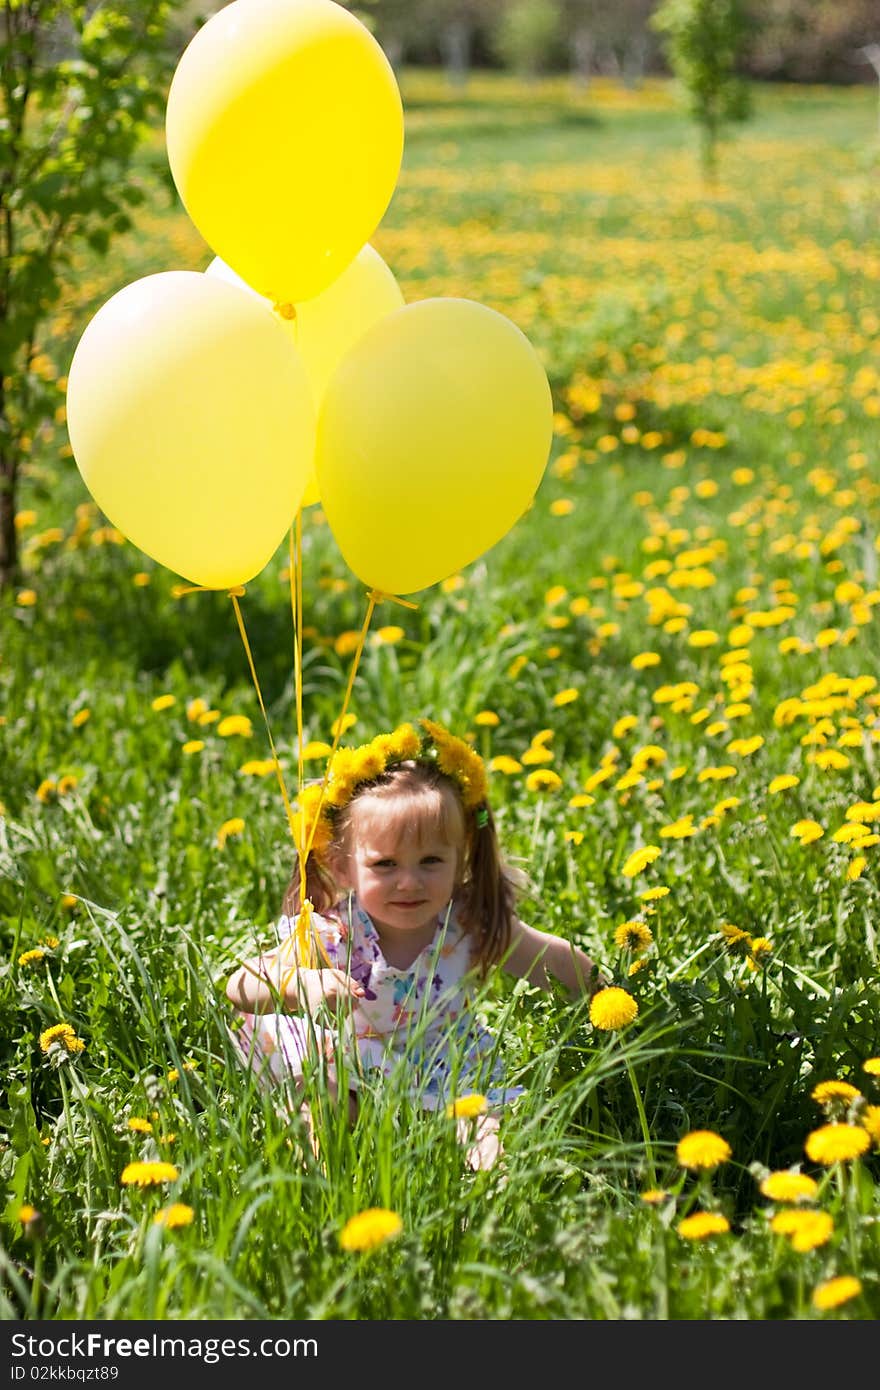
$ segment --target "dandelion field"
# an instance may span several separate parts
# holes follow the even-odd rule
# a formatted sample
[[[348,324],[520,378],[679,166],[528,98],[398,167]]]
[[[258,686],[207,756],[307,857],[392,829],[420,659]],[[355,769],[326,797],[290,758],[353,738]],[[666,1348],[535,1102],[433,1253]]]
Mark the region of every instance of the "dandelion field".
[[[233,967],[269,940],[293,859],[266,729],[229,599],[191,592],[121,539],[92,506],[71,460],[64,425],[64,376],[75,341],[98,302],[150,270],[205,267],[211,255],[169,195],[158,133],[137,170],[149,195],[138,229],[104,261],[85,261],[32,366],[55,401],[31,447],[19,522],[27,578],[0,608],[0,1034],[2,1041],[0,1315],[4,1319],[874,1319],[880,1311],[880,1023],[877,923],[880,828],[880,321],[876,94],[870,89],[758,88],[755,119],[722,148],[718,185],[701,184],[694,137],[667,82],[632,90],[479,77],[457,94],[431,73],[404,76],[408,144],[399,188],[374,241],[408,298],[462,294],[505,312],[530,336],[549,373],[556,406],[553,457],[531,509],[488,555],[403,608],[388,602],[376,613],[351,695],[353,742],[424,715],[470,735],[491,764],[491,797],[505,849],[532,879],[520,915],[583,946],[638,1009],[629,1023],[499,976],[480,1003],[525,1094],[503,1122],[504,1167],[471,1173],[446,1115],[412,1115],[401,1084],[366,1096],[354,1128],[314,1092],[324,1162],[237,1064],[223,984]],[[303,512],[303,712],[308,776],[321,775],[366,603],[316,508]],[[240,601],[270,726],[289,790],[297,778],[289,554],[285,545]]]

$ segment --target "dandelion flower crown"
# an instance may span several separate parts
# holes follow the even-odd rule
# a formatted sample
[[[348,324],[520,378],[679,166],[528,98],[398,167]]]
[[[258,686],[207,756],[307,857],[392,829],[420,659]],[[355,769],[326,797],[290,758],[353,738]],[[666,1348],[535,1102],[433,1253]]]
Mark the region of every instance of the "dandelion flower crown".
[[[408,722],[355,748],[339,747],[331,758],[324,782],[305,787],[298,798],[298,810],[294,818],[294,832],[297,848],[320,856],[333,843],[335,815],[350,803],[360,787],[405,761],[433,764],[458,786],[465,809],[476,811],[477,825],[481,827],[488,823],[486,803],[488,780],[484,760],[465,742],[434,721],[424,719],[420,721],[423,734]]]

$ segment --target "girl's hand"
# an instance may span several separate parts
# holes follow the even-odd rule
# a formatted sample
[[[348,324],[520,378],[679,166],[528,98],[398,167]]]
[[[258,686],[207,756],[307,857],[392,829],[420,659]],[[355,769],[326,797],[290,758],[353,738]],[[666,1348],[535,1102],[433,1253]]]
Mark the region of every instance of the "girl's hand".
[[[296,973],[295,985],[296,1001],[301,1009],[304,1005],[310,1014],[316,1012],[321,1003],[326,1003],[332,1010],[342,1001],[350,1000],[355,1003],[364,996],[363,987],[344,971],[335,968],[313,969],[301,968]]]

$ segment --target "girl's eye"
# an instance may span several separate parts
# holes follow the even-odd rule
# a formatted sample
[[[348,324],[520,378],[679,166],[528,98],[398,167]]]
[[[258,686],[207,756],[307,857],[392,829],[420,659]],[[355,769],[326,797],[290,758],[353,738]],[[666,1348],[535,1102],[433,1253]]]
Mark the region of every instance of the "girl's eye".
[[[445,861],[439,856],[426,856],[422,862],[429,865],[441,864]]]
[[[394,861],[391,859],[385,859],[374,862],[371,867],[375,869],[382,869],[394,867]]]

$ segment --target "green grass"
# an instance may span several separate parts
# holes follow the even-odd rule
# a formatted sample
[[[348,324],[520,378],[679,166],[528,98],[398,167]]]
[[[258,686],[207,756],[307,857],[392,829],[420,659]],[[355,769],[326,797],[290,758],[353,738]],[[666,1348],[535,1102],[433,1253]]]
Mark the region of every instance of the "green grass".
[[[876,102],[872,90],[759,89],[754,120],[722,148],[718,187],[700,183],[695,137],[665,83],[634,93],[478,78],[462,96],[431,74],[406,75],[407,148],[399,189],[374,240],[410,299],[460,293],[506,312],[534,341],[553,385],[557,412],[552,460],[531,509],[490,553],[407,609],[383,604],[372,625],[403,628],[399,642],[368,642],[353,691],[353,741],[422,715],[474,734],[485,755],[520,758],[545,729],[560,790],[530,792],[526,774],[492,773],[492,798],[506,850],[533,878],[521,915],[584,946],[639,1001],[639,1019],[620,1035],[594,1031],[585,1005],[494,979],[481,1003],[526,1094],[505,1121],[506,1175],[468,1173],[444,1116],[414,1116],[399,1086],[368,1096],[353,1130],[325,1109],[326,1168],[236,1063],[222,986],[238,960],[268,939],[293,862],[278,783],[239,770],[270,751],[230,602],[220,593],[174,597],[175,577],[103,529],[66,449],[63,418],[35,439],[21,502],[27,588],[0,610],[0,859],[3,1237],[0,1306],[3,1318],[682,1319],[873,1319],[880,1310],[876,1082],[862,1064],[878,1055],[877,848],[833,838],[855,806],[880,804],[877,461],[880,412]],[[137,171],[151,193],[140,227],[102,262],[85,262],[43,344],[46,376],[64,376],[74,344],[99,303],[131,280],[161,268],[204,268],[212,256],[169,195],[158,134]],[[366,600],[315,509],[304,513],[304,735],[325,740],[341,704],[350,661],[339,638],[361,626]],[[293,659],[286,545],[248,589],[241,606],[288,787],[296,784]],[[761,1173],[791,1166],[814,1175],[834,1233],[803,1253],[770,1229]],[[823,1080],[849,1081],[861,1093],[848,1118],[874,1124],[869,1155],[825,1168],[807,1158],[805,1138],[829,1118],[810,1093]],[[337,1238],[347,1217],[374,1204],[400,1213],[402,1235],[368,1255],[346,1255]],[[676,1163],[677,1140],[704,1127],[727,1139],[733,1159],[702,1178]],[[142,1191],[119,1184],[126,1163],[154,1156],[178,1165],[176,1183]],[[196,697],[221,714],[248,714],[254,733],[226,738],[186,714]],[[812,1306],[814,1286],[840,1273],[858,1276],[863,1292],[834,1311]],[[655,942],[637,974],[613,933],[634,917],[649,924]],[[730,1233],[689,1242],[677,1226],[695,1208],[725,1214]],[[86,1044],[81,1054],[43,1055],[39,1033],[64,1020]],[[773,945],[757,966],[724,938],[725,923]],[[192,1225],[165,1231],[151,1218],[172,1199],[193,1207]],[[622,872],[630,853],[652,843],[662,854],[635,878]],[[807,819],[825,833],[803,846],[791,830]],[[219,847],[218,829],[235,816],[245,829]],[[24,1203],[40,1210],[41,1227],[22,1225]],[[782,773],[800,779],[786,791],[767,790]],[[42,961],[18,961],[51,935]],[[640,1199],[649,1186],[668,1194],[655,1206]]]

